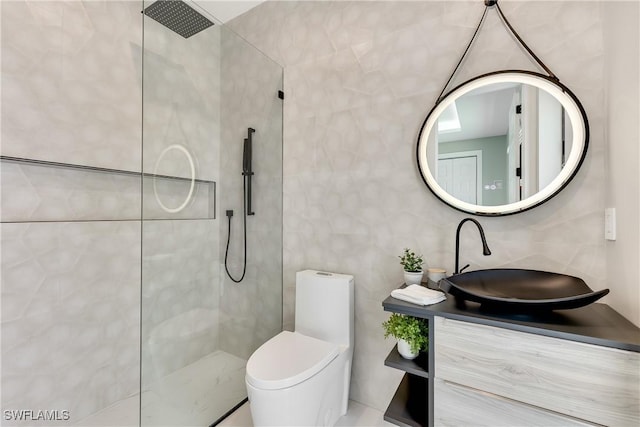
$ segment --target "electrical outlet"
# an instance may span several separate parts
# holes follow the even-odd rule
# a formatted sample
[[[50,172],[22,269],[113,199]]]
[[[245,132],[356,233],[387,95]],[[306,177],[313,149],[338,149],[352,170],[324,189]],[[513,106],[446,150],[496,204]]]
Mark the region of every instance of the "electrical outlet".
[[[616,213],[615,208],[605,208],[605,240],[616,241]]]

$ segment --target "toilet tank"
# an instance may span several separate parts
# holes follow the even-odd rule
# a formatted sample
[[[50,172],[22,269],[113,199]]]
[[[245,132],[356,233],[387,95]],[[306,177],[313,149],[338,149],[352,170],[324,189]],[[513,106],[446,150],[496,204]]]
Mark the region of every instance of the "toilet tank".
[[[349,275],[310,270],[296,272],[295,330],[299,333],[326,341],[347,346],[353,349],[354,325],[354,277]]]

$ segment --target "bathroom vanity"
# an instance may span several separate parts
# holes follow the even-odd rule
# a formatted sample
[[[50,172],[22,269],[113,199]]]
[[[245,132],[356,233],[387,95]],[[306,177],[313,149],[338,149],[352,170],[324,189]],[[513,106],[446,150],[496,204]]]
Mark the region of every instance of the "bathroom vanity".
[[[413,361],[403,359],[394,348],[385,361],[386,365],[406,372],[385,414],[385,420],[401,426],[513,426],[551,426],[584,425],[640,426],[640,329],[607,305],[598,303],[572,310],[561,310],[534,315],[492,313],[483,311],[477,303],[467,301],[461,307],[450,294],[447,300],[438,304],[423,307],[389,297],[382,304],[386,311],[429,319],[429,351]]]

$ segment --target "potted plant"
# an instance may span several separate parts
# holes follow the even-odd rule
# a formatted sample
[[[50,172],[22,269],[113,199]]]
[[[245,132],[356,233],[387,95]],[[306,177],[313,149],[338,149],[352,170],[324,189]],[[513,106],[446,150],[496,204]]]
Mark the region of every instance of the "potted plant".
[[[415,359],[421,351],[427,349],[428,343],[428,320],[394,313],[382,325],[385,332],[384,337],[392,336],[398,339],[397,347],[400,354],[407,359]]]
[[[415,284],[419,284],[422,282],[423,272],[422,265],[424,261],[422,255],[416,255],[416,253],[409,249],[405,247],[403,255],[399,256],[400,262],[404,269],[404,278],[407,285]]]

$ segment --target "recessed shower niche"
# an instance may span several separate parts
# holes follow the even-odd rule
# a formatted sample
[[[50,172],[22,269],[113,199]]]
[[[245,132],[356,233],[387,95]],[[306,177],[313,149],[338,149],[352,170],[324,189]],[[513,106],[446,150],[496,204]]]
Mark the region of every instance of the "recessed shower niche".
[[[282,330],[282,99],[282,68],[198,6],[209,1],[16,1],[0,1],[2,33],[1,249],[2,253],[2,425],[115,426],[209,426],[245,399],[244,368],[253,350]],[[242,150],[247,127],[253,128],[253,209],[256,214],[247,219],[247,273],[241,284],[229,282],[220,266],[228,231],[224,210],[235,210],[228,268],[235,274],[243,265],[242,216]],[[163,8],[168,8],[178,27],[162,20]]]

